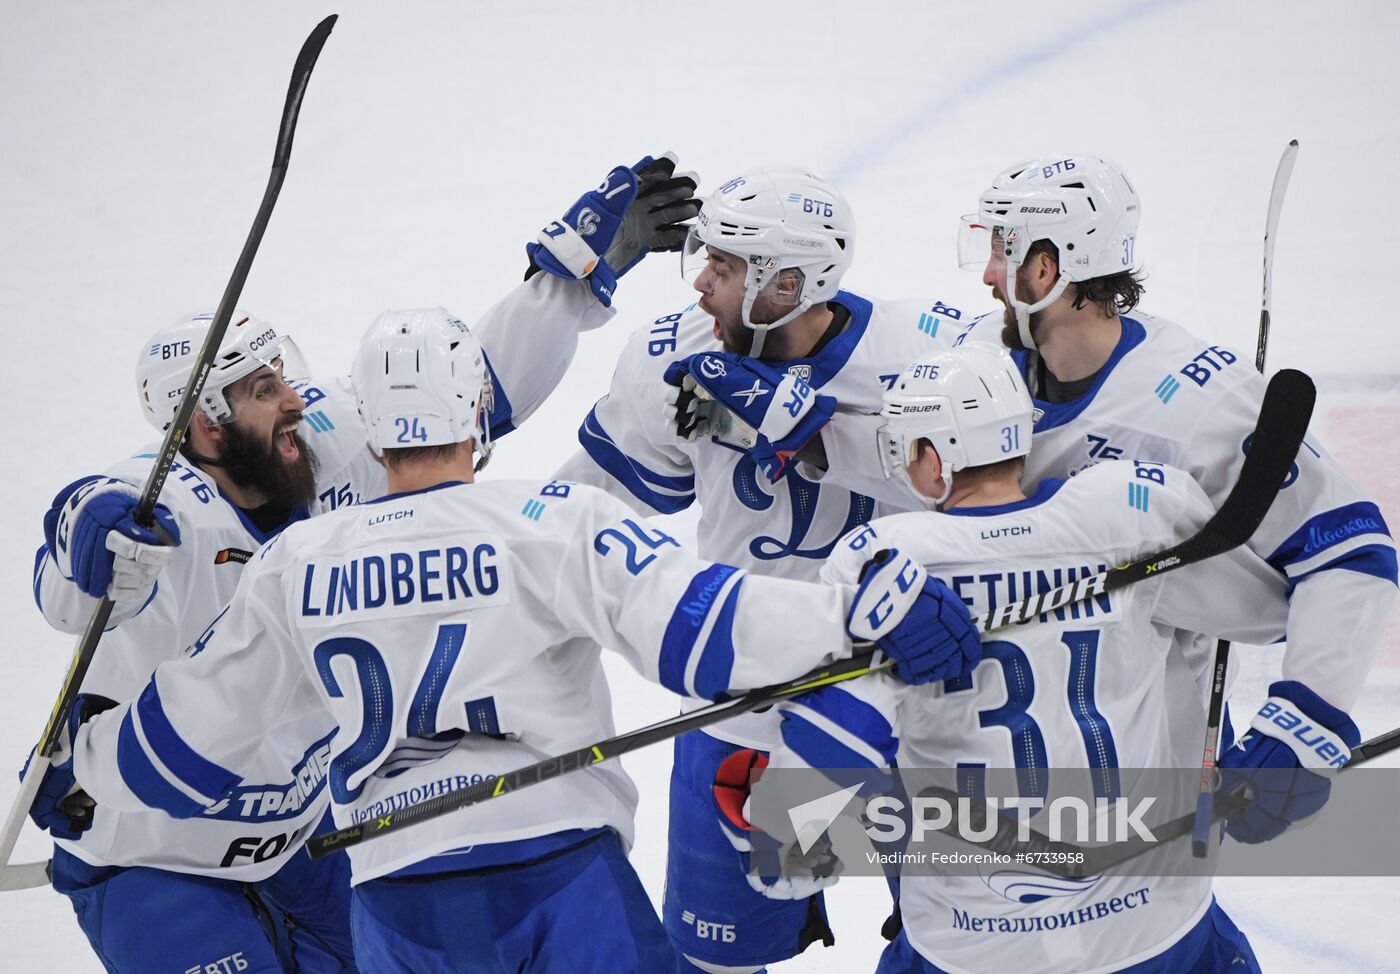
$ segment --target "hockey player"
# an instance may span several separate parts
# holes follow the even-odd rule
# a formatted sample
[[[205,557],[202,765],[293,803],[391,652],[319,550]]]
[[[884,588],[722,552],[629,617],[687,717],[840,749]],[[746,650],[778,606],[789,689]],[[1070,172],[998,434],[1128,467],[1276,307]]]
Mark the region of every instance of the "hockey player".
[[[178,548],[165,547],[131,520],[136,498],[155,458],[150,449],[62,490],[45,520],[46,543],[36,558],[34,595],[50,624],[65,632],[80,632],[103,593],[117,603],[83,687],[87,710],[137,696],[157,665],[196,644],[232,594],[251,553],[290,523],[383,494],[384,472],[365,447],[366,435],[345,380],[308,381],[291,342],[277,328],[236,311],[185,444],[157,507],[157,521]],[[299,819],[307,809],[323,809],[328,740],[317,740],[273,777],[246,781],[226,804],[190,821],[174,821],[159,812],[91,806],[60,783],[36,805],[35,820],[54,832],[53,882],[72,901],[80,923],[107,969],[119,972],[183,971],[224,963],[243,971],[336,970],[349,963],[348,884],[344,863],[311,864],[295,850],[320,815]],[[491,431],[498,436],[529,415],[558,383],[572,355],[578,332],[606,323],[616,276],[609,271],[578,283],[544,275],[515,288],[479,325],[493,381]],[[675,158],[668,155],[615,169],[569,211],[589,211],[597,264],[629,268],[649,250],[678,248],[685,232],[672,224],[693,212],[693,178],[673,175]],[[136,378],[143,413],[158,431],[170,424],[212,315],[185,318],[143,344]],[[279,961],[264,926],[283,950]],[[288,931],[296,958],[285,956]]]
[[[771,766],[833,768],[1017,768],[1023,798],[1045,797],[1045,769],[1095,769],[1096,794],[1110,800],[1128,795],[1135,769],[1171,767],[1174,752],[1199,744],[1199,729],[1170,722],[1167,672],[1178,665],[1170,627],[1264,643],[1281,636],[1288,617],[1284,579],[1247,547],[988,636],[983,662],[964,680],[908,688],[877,674],[802,697],[783,706],[782,748]],[[1043,478],[1028,497],[1020,488],[1026,452],[1032,455],[1032,404],[1017,367],[999,346],[970,342],[910,367],[887,396],[882,436],[891,471],[945,513],[912,512],[879,519],[842,540],[822,574],[827,581],[848,581],[873,549],[896,546],[948,582],[979,612],[1045,589],[1045,579],[1124,562],[1164,549],[1200,527],[1215,511],[1189,474],[1160,464],[1123,459],[1094,466],[1069,479]],[[903,929],[879,962],[879,974],[1052,974],[1118,972],[1165,974],[1259,971],[1248,942],[1212,898],[1210,876],[1110,874],[1062,885],[1022,867],[994,865],[975,875],[904,875],[901,887]],[[1274,698],[1307,721],[1313,745],[1325,739],[1343,755],[1361,739],[1353,722],[1298,682],[1275,684]],[[1287,819],[1317,808],[1313,786],[1328,787],[1320,776],[1300,771],[1294,793],[1260,797],[1261,808]],[[1254,734],[1304,761],[1317,756],[1271,721],[1260,719]],[[716,789],[731,828],[745,827],[743,791]]]
[[[847,634],[873,640],[914,680],[977,655],[977,641],[962,603],[899,556],[871,569],[857,589],[835,588],[753,576],[732,566],[703,563],[599,490],[561,482],[472,482],[493,389],[480,348],[462,323],[439,310],[386,312],[371,326],[355,362],[354,381],[361,413],[389,474],[387,496],[290,527],[252,558],[231,604],[190,656],[160,665],[139,700],[92,719],[77,730],[71,771],[100,808],[154,805],[183,818],[228,805],[295,755],[321,748],[336,820],[344,827],[613,733],[598,642],[616,647],[640,672],[678,692],[711,697],[729,688],[768,685],[850,652]],[[382,972],[456,971],[603,974],[670,972],[675,962],[655,913],[625,858],[637,793],[620,766],[611,762],[352,848],[354,949],[361,969]],[[304,830],[315,820],[294,809],[286,827]]]
[[[949,342],[961,314],[936,302],[874,300],[840,289],[854,255],[857,235],[851,210],[835,186],[799,169],[756,169],[727,180],[705,202],[686,247],[684,269],[700,296],[698,302],[635,332],[618,362],[609,393],[589,412],[578,433],[583,448],[556,475],[600,487],[645,513],[673,513],[699,501],[699,554],[762,574],[812,580],[839,537],[876,513],[876,498],[906,510],[918,502],[907,490],[882,478],[878,466],[861,473],[845,458],[873,436],[855,422],[858,414],[878,412],[882,391],[910,361]],[[777,728],[771,714],[745,717],[675,742],[664,921],[680,952],[703,971],[751,972],[798,953],[815,940],[833,943],[819,896],[805,903],[778,903],[759,896],[734,865],[733,848],[709,812],[711,782],[721,761],[742,747],[768,747]],[[733,447],[710,436],[679,437],[674,402],[682,382],[733,408],[756,433],[745,447]],[[734,933],[720,942],[697,933],[697,916]],[[823,481],[823,463],[853,474],[839,487]]]
[[[984,315],[967,324],[954,341],[1004,342],[1011,349],[1035,402],[1035,448],[1027,459],[1026,484],[1076,474],[1103,460],[1129,456],[1169,464],[1189,472],[1215,504],[1222,500],[1242,461],[1265,385],[1245,354],[1194,336],[1173,322],[1135,310],[1145,290],[1137,262],[1138,195],[1117,164],[1088,155],[1058,154],[1038,157],[1006,169],[982,195],[977,213],[965,217],[959,248],[962,266],[979,268],[1005,312]],[[1283,660],[1283,680],[1305,685],[1327,705],[1345,711],[1354,705],[1396,597],[1396,550],[1382,513],[1338,467],[1320,443],[1310,435],[1288,483],[1249,546],[1290,581],[1289,641]],[[1197,663],[1192,680],[1184,667],[1171,668],[1173,720],[1204,735],[1210,654],[1181,649]],[[826,483],[862,484],[879,463],[874,417],[846,416],[847,426],[864,428],[846,440],[867,453],[833,457],[825,476]],[[1232,751],[1228,720],[1221,739],[1222,766],[1265,767],[1290,758],[1267,740],[1251,733]],[[1263,841],[1284,826],[1262,818],[1257,806],[1249,818],[1229,823],[1236,839]],[[1177,762],[1183,768],[1201,760],[1201,749],[1183,731]]]
[[[1140,200],[1120,168],[1106,159],[1061,153],[1032,159],[1001,172],[981,198],[978,210],[959,246],[963,264],[978,267],[1006,311],[976,319],[957,340],[1005,341],[1023,372],[1036,405],[1035,448],[1028,459],[1027,483],[1076,473],[1101,460],[1126,456],[1166,463],[1188,471],[1214,503],[1219,503],[1241,464],[1265,384],[1245,354],[1196,337],[1172,322],[1135,310],[1144,289],[1137,262],[1136,241]],[[1345,711],[1354,706],[1395,599],[1397,571],[1395,547],[1381,512],[1338,467],[1315,437],[1308,437],[1291,477],[1249,546],[1290,581],[1288,644],[1282,663],[1285,683],[1304,686],[1323,705]],[[1203,736],[1209,654],[1194,653],[1197,680],[1187,683],[1184,668],[1173,668],[1173,719]],[[1267,737],[1251,732],[1231,751],[1229,739],[1221,739],[1222,766],[1271,767],[1291,756]],[[1230,834],[1241,841],[1264,841],[1285,827],[1256,807],[1245,819],[1229,823]],[[1200,761],[1200,747],[1182,730],[1181,767]]]

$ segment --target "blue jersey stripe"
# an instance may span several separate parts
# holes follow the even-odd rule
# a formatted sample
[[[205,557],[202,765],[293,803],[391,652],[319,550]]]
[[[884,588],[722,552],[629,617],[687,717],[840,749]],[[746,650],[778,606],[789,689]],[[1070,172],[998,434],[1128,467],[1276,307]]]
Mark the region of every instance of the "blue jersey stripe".
[[[663,635],[658,664],[660,682],[670,690],[688,696],[691,692],[684,681],[690,658],[705,622],[714,606],[714,599],[723,586],[738,569],[728,565],[714,564],[694,575],[674,610]]]
[[[213,802],[218,801],[239,784],[241,779],[232,772],[200,756],[176,732],[164,711],[154,678],[139,697],[133,709],[153,755],[188,788]]]
[[[514,430],[513,419],[513,407],[492,366],[489,357],[483,349],[483,356],[493,392],[492,406],[487,419],[491,440],[499,439]]]
[[[1358,502],[1321,513],[1310,518],[1282,543],[1266,560],[1280,571],[1285,571],[1291,565],[1314,558],[1328,549],[1356,537],[1371,534],[1390,537],[1388,527],[1378,507],[1372,502]]]
[[[118,770],[127,786],[143,803],[177,818],[189,818],[201,815],[205,810],[205,806],[191,799],[169,782],[150,760],[135,731],[132,720],[132,713],[129,709],[119,728],[117,758]]]
[[[595,463],[621,483],[636,498],[661,513],[675,513],[688,507],[695,500],[693,476],[669,477],[651,471],[622,452],[608,435],[596,418],[596,409],[591,411],[579,429],[578,437],[581,445]],[[661,493],[656,487],[683,493]]]
[[[733,626],[739,594],[744,581],[741,577],[731,588],[719,612],[696,669],[694,682],[696,693],[707,699],[714,699],[729,688],[735,653],[733,642]]]
[[[1288,593],[1290,597],[1294,587],[1302,580],[1323,571],[1330,570],[1345,570],[1373,576],[1397,584],[1397,554],[1394,546],[1377,544],[1363,546],[1350,550],[1334,559],[1289,579]]]
[[[36,605],[42,613],[43,608],[41,590],[41,581],[49,551],[47,544],[43,544],[37,550],[35,560],[33,576],[33,592]]]
[[[830,687],[819,691],[796,697],[793,702],[819,714],[858,738],[880,754],[887,764],[893,765],[898,748],[898,742],[892,726],[877,708],[840,687]]]
[[[843,768],[878,768],[866,756],[847,746],[817,726],[797,712],[784,710],[782,714],[781,733],[783,743],[811,767],[824,769]]]

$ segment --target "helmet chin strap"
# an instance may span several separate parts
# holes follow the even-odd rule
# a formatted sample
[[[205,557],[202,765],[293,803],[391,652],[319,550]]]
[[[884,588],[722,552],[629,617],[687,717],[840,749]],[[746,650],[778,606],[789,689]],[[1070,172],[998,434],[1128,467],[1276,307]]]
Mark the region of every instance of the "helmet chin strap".
[[[1046,308],[1061,296],[1071,281],[1066,273],[1061,272],[1055,284],[1043,298],[1033,304],[1028,305],[1016,298],[1016,278],[1019,265],[1007,263],[1007,290],[1016,315],[1018,330],[1023,347],[1033,352],[1038,349],[1031,332],[1031,315]]]
[[[811,299],[803,299],[788,313],[775,321],[761,324],[752,321],[752,309],[758,295],[751,286],[746,292],[741,314],[741,323],[751,331],[751,343],[748,357],[756,359],[760,357],[768,332],[783,326],[802,314],[812,306]]]

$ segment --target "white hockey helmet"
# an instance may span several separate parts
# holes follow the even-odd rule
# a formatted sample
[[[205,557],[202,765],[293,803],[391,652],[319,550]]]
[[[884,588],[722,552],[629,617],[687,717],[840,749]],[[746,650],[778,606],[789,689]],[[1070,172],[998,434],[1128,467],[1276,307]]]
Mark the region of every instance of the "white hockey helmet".
[[[741,317],[744,325],[754,331],[752,356],[759,356],[766,333],[791,321],[812,306],[833,298],[854,255],[855,222],[849,205],[833,185],[808,170],[792,167],[764,167],[744,172],[722,184],[704,203],[682,251],[682,273],[689,278],[704,266],[706,245],[746,260],[746,291]],[[793,309],[772,323],[755,323],[751,318],[755,299],[776,279],[780,271],[791,268],[800,271],[802,280]]]
[[[489,430],[486,420],[491,404],[491,387],[483,350],[464,323],[442,307],[427,309],[393,310],[381,313],[366,331],[352,367],[352,379],[360,415],[368,430],[370,442],[380,450],[459,443],[474,438],[483,463],[490,453]]]
[[[920,439],[928,439],[943,462],[944,495],[926,499],[930,508],[942,504],[951,492],[954,472],[991,464],[1028,455],[1033,431],[1033,404],[1023,379],[1010,354],[1001,346],[983,342],[968,342],[954,348],[927,356],[904,370],[884,398],[882,412],[885,422],[878,431],[879,452],[886,477],[909,481],[908,465],[916,459],[916,447]]]
[[[225,393],[229,386],[266,366],[279,373],[285,382],[293,383],[307,378],[305,362],[292,339],[268,323],[235,308],[200,394],[199,407],[210,423],[221,425],[234,419],[234,410]],[[136,369],[137,392],[145,418],[158,430],[164,431],[172,423],[196,361],[214,320],[215,312],[202,312],[181,317],[174,324],[155,333],[143,347]]]
[[[1141,200],[1120,167],[1108,159],[1087,155],[1049,154],[1021,162],[1000,173],[980,198],[978,213],[964,216],[959,242],[959,266],[981,270],[986,264],[993,246],[1000,248],[1007,264],[1007,299],[1015,307],[1023,345],[1034,349],[1028,317],[1058,299],[1070,282],[1081,282],[1133,269]],[[1060,277],[1051,291],[1032,306],[1015,299],[1015,277],[1031,245],[1037,240],[1048,240],[1058,248]]]

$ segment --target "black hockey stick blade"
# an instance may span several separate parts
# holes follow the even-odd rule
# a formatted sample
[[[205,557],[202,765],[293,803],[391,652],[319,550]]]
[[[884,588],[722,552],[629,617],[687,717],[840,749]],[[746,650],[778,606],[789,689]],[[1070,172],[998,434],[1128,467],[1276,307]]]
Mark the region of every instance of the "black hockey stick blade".
[[[203,386],[224,336],[283,183],[300,108],[315,62],[337,18],[333,14],[316,26],[303,45],[295,63],[279,127],[272,171],[253,225],[221,299],[209,331],[192,368],[191,375],[145,484],[134,516],[138,524],[152,525],[153,513],[161,491],[192,420]],[[9,858],[65,723],[85,677],[114,604],[104,597],[97,605],[73,653],[69,667],[41,737],[36,756],[0,833],[0,869],[9,868]]]
[[[338,15],[332,14],[323,19],[307,37],[295,62],[284,107],[272,165],[274,169],[285,168],[289,159],[300,109],[312,71],[328,37],[338,19]]]
[[[1208,525],[1214,533],[1238,545],[1247,542],[1265,518],[1280,488],[1287,478],[1307,430],[1315,404],[1316,390],[1312,381],[1303,371],[1284,369],[1275,374],[1269,381],[1236,488],[1232,490]]]
[[[1249,436],[1247,451],[1235,484],[1217,510],[1199,532],[1161,555],[1155,562],[1140,562],[1110,570],[1108,588],[1112,589],[1169,568],[1197,562],[1247,543],[1263,521],[1289,474],[1311,419],[1316,393],[1312,379],[1298,370],[1284,369],[1271,378],[1267,386],[1254,432]]]

